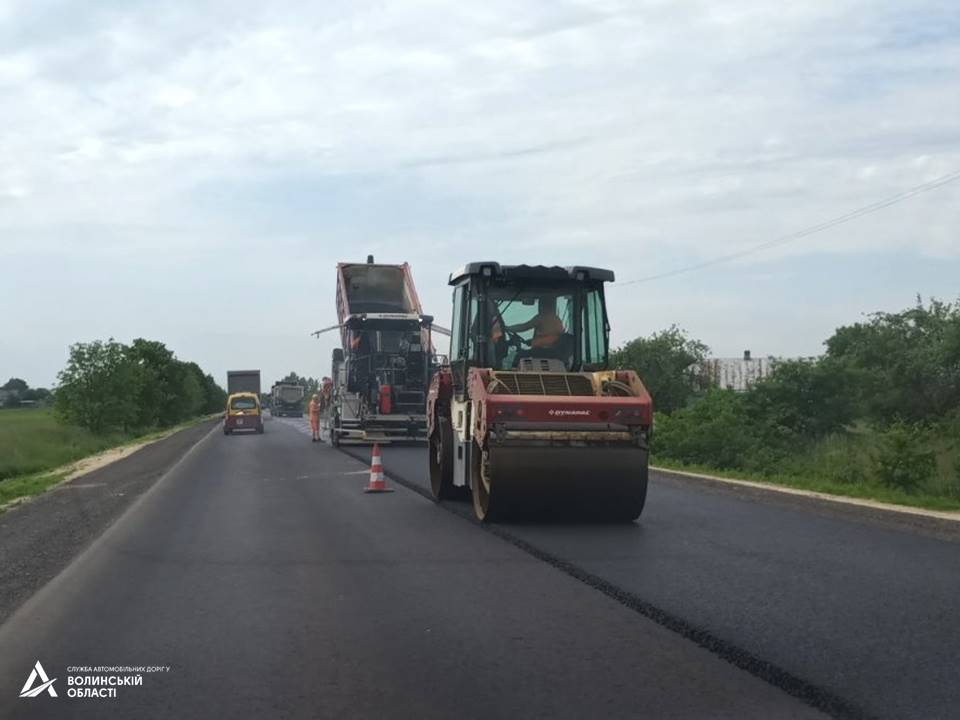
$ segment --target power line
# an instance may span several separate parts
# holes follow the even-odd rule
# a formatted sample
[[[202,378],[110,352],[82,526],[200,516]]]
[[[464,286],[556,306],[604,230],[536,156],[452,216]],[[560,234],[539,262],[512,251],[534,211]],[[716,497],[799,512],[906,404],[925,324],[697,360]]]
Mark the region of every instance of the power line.
[[[955,171],[910,188],[897,194],[826,221],[730,254],[720,256],[695,264],[629,281],[613,284],[614,288],[662,279],[713,266],[803,238],[880,210],[915,196],[938,188],[960,179],[960,171]]]

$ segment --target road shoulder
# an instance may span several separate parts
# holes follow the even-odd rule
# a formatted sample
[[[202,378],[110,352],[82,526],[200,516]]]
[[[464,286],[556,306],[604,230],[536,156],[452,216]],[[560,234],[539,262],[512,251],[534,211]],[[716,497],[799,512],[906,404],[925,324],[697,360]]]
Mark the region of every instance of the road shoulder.
[[[864,499],[841,496],[791,487],[660,467],[651,467],[652,474],[670,482],[681,484],[695,483],[710,489],[760,501],[771,502],[833,515],[847,519],[892,527],[898,529],[922,532],[939,538],[960,541],[960,513],[929,510],[914,507],[897,505]]]
[[[193,446],[211,431],[217,421],[211,420],[179,431],[168,437],[144,446],[112,463],[75,477],[22,504],[15,506],[0,515],[0,623],[6,620],[19,606],[63,569],[86,547],[120,517],[133,502],[151,487]]]

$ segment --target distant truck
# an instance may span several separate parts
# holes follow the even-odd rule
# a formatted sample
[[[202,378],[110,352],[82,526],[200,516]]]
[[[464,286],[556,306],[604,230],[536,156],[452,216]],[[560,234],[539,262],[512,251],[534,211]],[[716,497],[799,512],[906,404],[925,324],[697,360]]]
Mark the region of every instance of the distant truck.
[[[259,398],[261,390],[260,370],[239,370],[235,371],[228,371],[227,376],[227,391],[228,395],[245,392],[256,394]]]
[[[271,395],[271,414],[278,417],[302,417],[305,392],[305,387],[299,384],[278,382],[273,385]]]

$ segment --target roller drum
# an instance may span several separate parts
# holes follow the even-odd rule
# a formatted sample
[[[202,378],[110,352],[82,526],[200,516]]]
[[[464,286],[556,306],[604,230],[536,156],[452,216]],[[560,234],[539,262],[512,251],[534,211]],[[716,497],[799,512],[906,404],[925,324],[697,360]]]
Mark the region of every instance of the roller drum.
[[[621,521],[632,521],[639,517],[644,507],[647,492],[649,455],[646,449],[634,446],[524,446],[495,444],[483,452],[475,445],[471,465],[475,512],[481,520],[493,520],[547,513],[552,516]]]

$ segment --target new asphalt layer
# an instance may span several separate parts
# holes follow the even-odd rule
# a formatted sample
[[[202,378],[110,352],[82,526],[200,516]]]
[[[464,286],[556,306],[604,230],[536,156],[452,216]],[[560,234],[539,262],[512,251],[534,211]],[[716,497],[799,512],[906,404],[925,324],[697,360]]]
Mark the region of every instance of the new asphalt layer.
[[[952,621],[960,607],[960,534],[949,534],[938,521],[927,528],[913,526],[914,518],[900,519],[865,509],[839,508],[806,499],[701,483],[654,471],[644,514],[636,524],[609,525],[536,522],[498,526],[491,531],[604,593],[769,682],[838,717],[919,718],[960,718],[960,690],[957,655],[960,644],[960,625]],[[423,447],[387,446],[382,453],[386,472],[416,491],[430,493]],[[470,518],[471,510],[467,503],[445,503],[453,513]],[[347,451],[361,458],[369,450],[350,447]]]
[[[954,663],[945,650],[956,647],[957,545],[949,541],[655,478],[644,517],[636,525],[511,525],[490,531],[465,518],[465,506],[437,506],[407,486],[385,495],[365,495],[366,463],[308,439],[299,420],[275,420],[264,435],[206,435],[97,537],[79,545],[58,574],[29,596],[0,626],[0,717],[503,717],[800,718],[825,716],[950,717],[958,695]],[[425,459],[422,448],[387,448],[385,468],[422,492]],[[142,684],[116,686],[116,697],[68,697],[72,688],[89,689],[148,666],[163,670],[141,673]],[[58,696],[18,697],[36,662],[41,662]],[[21,552],[41,552],[39,541]],[[912,603],[903,595],[913,582]]]

